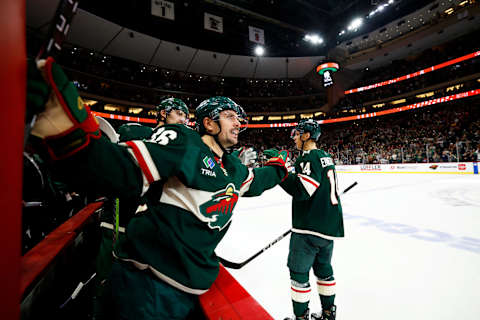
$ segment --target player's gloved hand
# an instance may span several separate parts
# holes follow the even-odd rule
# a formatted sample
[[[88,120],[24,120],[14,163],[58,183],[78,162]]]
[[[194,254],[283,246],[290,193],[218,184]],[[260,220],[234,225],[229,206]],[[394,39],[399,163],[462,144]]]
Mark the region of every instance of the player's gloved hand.
[[[242,147],[239,153],[238,157],[242,163],[242,164],[247,165],[254,164],[257,159],[257,153],[252,147],[248,148],[246,148]]]
[[[30,113],[36,113],[41,111],[32,129],[31,134],[43,139],[52,158],[57,159],[65,158],[77,152],[88,145],[91,139],[98,139],[101,135],[98,123],[95,118],[81,99],[73,83],[69,81],[62,69],[57,65],[51,57],[46,60],[31,61],[28,70],[27,97],[27,107]]]
[[[263,153],[264,155],[267,160],[273,157],[277,157],[279,155],[280,151],[276,149],[272,148],[273,149],[268,149],[263,151]]]
[[[277,156],[282,158],[286,164],[289,160],[290,162],[290,152],[287,150],[280,150]]]
[[[282,180],[282,181],[285,180],[288,175],[288,170],[286,164],[286,162],[289,157],[289,151],[287,150],[283,150],[279,151],[275,149],[268,149],[271,150],[275,150],[277,151],[277,155],[270,158],[265,164],[265,166],[279,166],[283,168],[285,174]],[[265,150],[264,153],[269,150]],[[273,152],[271,153],[268,154],[273,154]]]

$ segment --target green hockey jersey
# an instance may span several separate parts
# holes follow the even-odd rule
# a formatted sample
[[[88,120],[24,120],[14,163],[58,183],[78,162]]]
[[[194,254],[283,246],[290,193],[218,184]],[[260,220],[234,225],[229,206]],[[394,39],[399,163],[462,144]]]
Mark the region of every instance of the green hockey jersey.
[[[152,127],[144,126],[138,123],[132,122],[133,123],[129,123],[121,125],[118,129],[119,138],[120,142],[122,142],[132,140],[141,140],[149,138],[152,135],[153,131]]]
[[[217,160],[208,146],[204,144],[198,133],[182,125],[166,125],[155,130],[149,141],[128,141],[120,145],[112,144],[104,139],[92,140],[89,146],[64,163],[71,171],[72,165],[76,166],[74,171],[81,174],[83,182],[108,191],[112,194],[121,197],[131,195],[144,195],[158,183],[163,184],[156,199],[149,193],[144,204],[140,206],[126,228],[127,241],[121,243],[115,250],[116,257],[122,260],[131,262],[139,269],[148,270],[156,277],[183,291],[193,294],[201,294],[207,291],[216,278],[219,268],[219,263],[214,251],[230,225],[233,210],[240,196],[256,196],[278,184],[285,176],[285,168],[280,166],[270,166],[250,170],[239,162],[238,158],[228,154]]]
[[[118,141],[123,142],[133,140],[146,140],[150,138],[153,132],[153,128],[132,122],[134,123],[128,123],[121,125],[118,129]],[[131,197],[126,199],[122,199],[119,204],[121,220],[119,221],[120,225],[120,232],[124,233],[125,226],[130,217],[135,211],[140,200],[138,197]],[[115,209],[116,205],[113,205],[108,208],[104,208],[104,213],[101,217],[101,226],[105,227],[108,229],[114,230],[115,220]],[[110,200],[115,202],[115,199]]]
[[[296,174],[289,174],[286,180],[280,184],[283,189],[292,196],[292,232],[314,235],[322,238],[331,239],[339,238],[344,236],[344,232],[342,208],[338,190],[336,173],[334,163],[332,157],[324,151],[319,149],[315,149],[308,151],[304,151],[302,155],[298,157],[295,163],[295,170]]]

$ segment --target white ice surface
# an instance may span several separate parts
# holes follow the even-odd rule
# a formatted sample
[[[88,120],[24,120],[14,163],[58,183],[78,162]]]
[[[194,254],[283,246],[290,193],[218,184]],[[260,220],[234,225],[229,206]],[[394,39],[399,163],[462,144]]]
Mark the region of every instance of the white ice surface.
[[[336,304],[338,308],[337,319],[342,320],[358,319],[381,320],[429,319],[436,320],[449,319],[480,320],[480,175],[344,173],[339,175],[340,191],[356,180],[358,185],[340,198],[343,206],[346,238],[335,241],[332,263],[337,284]],[[216,250],[219,256],[235,262],[243,261],[279,236],[291,226],[291,198],[279,186],[255,198],[242,198],[237,205],[231,228]],[[290,235],[239,270],[228,270],[276,320],[293,314],[291,303],[289,273],[286,265]],[[312,289],[310,308],[314,311],[321,310],[313,273],[310,277]]]

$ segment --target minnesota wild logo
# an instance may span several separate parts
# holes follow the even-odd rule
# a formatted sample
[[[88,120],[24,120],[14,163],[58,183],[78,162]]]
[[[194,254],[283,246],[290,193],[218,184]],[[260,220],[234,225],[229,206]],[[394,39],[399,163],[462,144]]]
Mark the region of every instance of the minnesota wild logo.
[[[210,200],[200,205],[200,210],[201,214],[205,216],[208,220],[209,227],[213,229],[216,228],[220,230],[228,223],[231,218],[233,210],[238,200],[239,195],[232,183],[231,183],[223,190],[221,190],[214,194]]]

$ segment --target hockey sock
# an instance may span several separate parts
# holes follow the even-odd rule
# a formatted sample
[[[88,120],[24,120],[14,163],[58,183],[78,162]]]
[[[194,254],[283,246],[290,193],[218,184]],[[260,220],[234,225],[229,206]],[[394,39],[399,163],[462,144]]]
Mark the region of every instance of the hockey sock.
[[[322,308],[324,310],[329,310],[332,305],[334,305],[335,296],[336,290],[336,282],[333,276],[331,276],[325,279],[317,279],[317,287],[321,302]]]
[[[290,271],[291,283],[291,294],[293,306],[294,313],[297,318],[303,316],[308,308],[309,301],[311,290],[308,273],[297,273]]]

